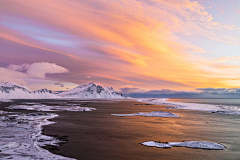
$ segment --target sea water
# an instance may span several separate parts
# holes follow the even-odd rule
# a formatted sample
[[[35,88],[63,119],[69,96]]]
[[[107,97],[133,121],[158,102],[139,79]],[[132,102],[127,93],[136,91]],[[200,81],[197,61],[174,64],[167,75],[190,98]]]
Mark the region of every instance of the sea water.
[[[15,100],[14,102],[4,103],[0,105],[2,110],[11,105],[18,105],[24,103],[35,103],[47,105],[68,105],[77,103],[83,107],[91,107],[97,109],[90,112],[53,111],[52,112],[60,115],[52,120],[58,123],[50,125],[44,127],[44,134],[52,136],[64,136],[68,137],[68,143],[55,147],[47,146],[46,149],[56,154],[77,159],[92,160],[98,159],[103,160],[113,159],[120,160],[146,160],[167,159],[171,160],[184,159],[217,159],[228,159],[232,160],[240,158],[240,116],[191,110],[174,109],[170,109],[165,105],[144,105],[140,102],[132,101],[91,100],[87,101],[83,100]],[[195,149],[183,147],[174,147],[170,149],[164,149],[152,147],[148,147],[140,144],[147,141],[166,142],[201,141],[211,142],[221,144],[227,147],[223,150],[211,150]],[[113,116],[110,114],[129,114],[141,112],[151,112],[153,111],[160,111],[173,113],[181,117],[146,117],[142,116],[120,117]],[[31,111],[25,111],[17,110],[20,112],[33,112]],[[191,102],[184,99],[183,102]],[[4,109],[7,111],[13,111],[9,109]]]
[[[217,105],[233,106],[235,106],[240,107],[240,98],[238,99],[168,99],[167,101],[171,102],[175,102],[190,103],[208,104]]]

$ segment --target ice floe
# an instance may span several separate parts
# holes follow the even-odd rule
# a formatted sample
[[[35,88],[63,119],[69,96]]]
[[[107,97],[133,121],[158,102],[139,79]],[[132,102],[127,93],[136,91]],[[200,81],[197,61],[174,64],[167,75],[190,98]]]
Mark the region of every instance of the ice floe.
[[[214,113],[229,114],[240,115],[240,108],[235,106],[225,106],[217,105],[205,104],[189,103],[173,102],[167,101],[167,98],[147,98],[143,99],[137,99],[137,101],[145,103],[148,103],[158,105],[163,105],[168,106],[168,109],[183,109],[190,110],[205,111]]]
[[[74,112],[83,111],[89,111],[96,110],[95,108],[87,107],[73,106],[50,106],[44,105],[40,104],[42,105],[14,105],[7,107],[8,109],[19,110],[29,110],[46,111],[76,111]]]
[[[147,141],[148,142],[144,142],[140,144],[150,147],[165,148],[178,147],[182,147],[193,148],[200,149],[217,150],[222,150],[227,147],[224,147],[226,146],[220,144],[211,142],[203,141],[192,141],[176,142],[163,142]]]
[[[49,145],[58,145],[59,141],[58,139],[53,137],[42,135],[42,126],[52,124],[56,122],[47,120],[59,116],[55,114],[39,113],[35,113],[33,114],[11,115],[0,117],[1,120],[0,127],[1,132],[0,133],[1,143],[0,141],[1,158],[5,159],[22,160],[42,159],[51,160],[71,160],[73,159],[57,155],[51,153],[47,150],[41,148],[41,146]],[[29,123],[17,123],[23,120]],[[15,125],[9,125],[10,123]]]
[[[167,112],[159,111],[153,111],[151,112],[141,112],[130,114],[112,114],[110,115],[117,116],[122,116],[120,117],[127,116],[138,116],[153,117],[181,117],[177,115],[176,114]]]
[[[41,105],[39,103],[33,102],[23,102],[20,104],[33,105]]]

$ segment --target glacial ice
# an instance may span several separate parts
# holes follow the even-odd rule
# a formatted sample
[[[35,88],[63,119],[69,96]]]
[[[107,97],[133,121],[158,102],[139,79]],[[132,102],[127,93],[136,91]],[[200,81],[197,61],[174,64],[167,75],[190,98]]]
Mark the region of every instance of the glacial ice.
[[[181,117],[177,115],[176,114],[167,112],[159,111],[154,111],[150,112],[146,113],[148,112],[141,112],[130,114],[112,114],[110,115],[117,116],[122,116],[120,117],[127,116],[138,116],[153,117]]]
[[[190,110],[205,111],[215,113],[227,114],[240,115],[240,109],[239,107],[231,106],[225,106],[217,105],[205,104],[189,103],[173,102],[167,101],[167,98],[147,98],[143,99],[135,99],[140,102],[152,104],[159,105],[163,105],[168,106],[168,109],[183,109]]]
[[[148,142],[144,142],[140,144],[150,147],[165,148],[178,147],[182,147],[193,148],[200,149],[217,150],[222,150],[227,147],[224,147],[226,146],[220,144],[211,142],[203,141],[192,141],[176,142],[169,142],[165,143],[152,141],[146,141]]]
[[[40,104],[38,105],[14,105],[7,107],[8,109],[21,110],[29,110],[46,111],[73,111],[77,112],[82,111],[89,111],[96,110],[95,108],[87,107],[82,107],[74,105],[75,106],[48,106]]]

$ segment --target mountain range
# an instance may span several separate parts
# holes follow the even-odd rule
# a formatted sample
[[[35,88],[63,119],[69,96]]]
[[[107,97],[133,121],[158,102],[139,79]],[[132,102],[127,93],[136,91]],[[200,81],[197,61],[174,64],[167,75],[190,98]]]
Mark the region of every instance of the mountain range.
[[[0,84],[0,99],[47,99],[68,98],[89,98],[93,99],[106,98],[117,98],[115,99],[126,98],[122,94],[117,92],[111,87],[105,87],[103,88],[102,86],[91,83],[79,86],[73,89],[67,90],[68,91],[59,92],[59,94],[54,94],[51,90],[45,89],[43,89],[35,91],[30,90],[29,88],[23,85],[19,85],[15,83],[11,82],[5,82]]]

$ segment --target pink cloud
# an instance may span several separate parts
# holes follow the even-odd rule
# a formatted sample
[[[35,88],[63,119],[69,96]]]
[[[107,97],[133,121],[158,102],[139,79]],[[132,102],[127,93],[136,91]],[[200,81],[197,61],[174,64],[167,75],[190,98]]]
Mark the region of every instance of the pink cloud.
[[[35,62],[37,63],[29,64],[25,64],[19,65],[11,64],[6,68],[12,71],[20,72],[24,72],[29,76],[39,78],[46,78],[46,74],[50,74],[65,73],[69,72],[69,70],[64,67],[58,65],[54,63],[42,62]]]
[[[45,59],[28,59],[29,57],[19,58],[20,63],[32,63],[33,60],[57,62],[57,64],[41,62],[31,64],[15,65],[10,65],[8,69],[15,71],[24,72],[28,76],[42,79],[47,78],[46,74],[68,73],[67,68],[71,69],[70,76],[61,77],[58,81],[64,79],[70,82],[81,83],[91,76],[91,80],[98,80],[102,83],[121,83],[120,86],[136,83],[139,86],[148,88],[156,86],[156,83],[148,83],[153,79],[178,82],[179,86],[185,84],[189,86],[194,85],[213,85],[205,83],[206,81],[221,85],[209,78],[212,74],[209,68],[211,62],[203,58],[200,58],[190,53],[206,53],[207,51],[200,47],[192,44],[191,38],[197,39],[199,36],[226,43],[239,43],[234,37],[226,36],[222,30],[230,29],[234,29],[236,26],[226,25],[214,21],[213,17],[207,9],[199,1],[179,0],[113,0],[109,1],[95,0],[78,1],[60,0],[49,0],[33,1],[28,0],[16,1],[14,7],[11,1],[0,2],[0,14],[7,18],[1,20],[0,31],[0,35],[3,39],[41,50],[46,50],[50,52],[54,52],[51,57],[46,54]],[[55,59],[56,53],[61,54],[64,58]],[[190,37],[188,42],[184,41],[182,36]],[[125,77],[134,77],[134,80],[129,79]],[[58,65],[63,63],[66,68]],[[24,51],[17,56],[23,56]],[[221,76],[220,72],[214,77]],[[37,53],[42,56],[41,51]],[[143,76],[145,81],[141,82]],[[69,58],[67,62],[65,56]],[[16,17],[11,19],[8,17]]]
[[[32,76],[40,78],[45,78],[46,74],[51,74],[62,73],[66,73],[70,71],[64,67],[57,65],[54,63],[42,62],[39,62],[31,64],[27,70],[27,73]]]
[[[30,76],[25,73],[20,72],[12,70],[6,68],[0,67],[0,82],[7,82],[9,81],[14,82],[20,84],[27,84],[26,81],[22,80],[24,79],[29,77]]]

